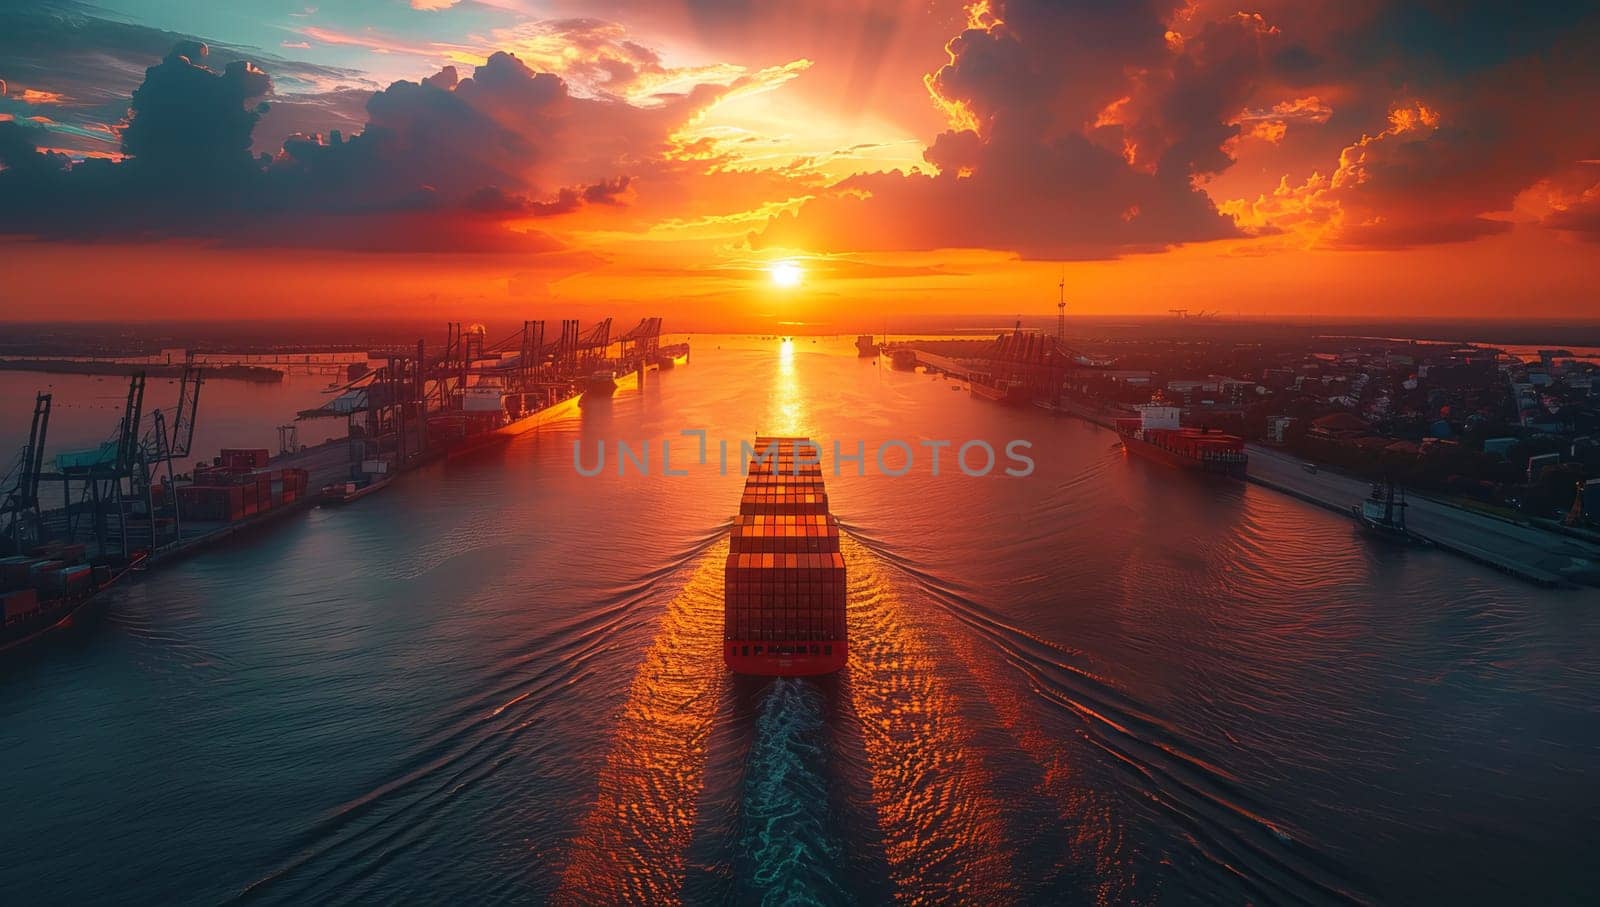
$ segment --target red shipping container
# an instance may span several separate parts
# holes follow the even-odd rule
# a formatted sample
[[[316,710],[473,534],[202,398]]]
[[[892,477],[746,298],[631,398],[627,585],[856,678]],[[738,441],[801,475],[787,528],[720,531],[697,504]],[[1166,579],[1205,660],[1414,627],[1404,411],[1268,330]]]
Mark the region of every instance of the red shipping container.
[[[0,593],[0,612],[7,621],[20,618],[38,609],[38,600],[37,593],[32,589],[23,589],[4,593]]]

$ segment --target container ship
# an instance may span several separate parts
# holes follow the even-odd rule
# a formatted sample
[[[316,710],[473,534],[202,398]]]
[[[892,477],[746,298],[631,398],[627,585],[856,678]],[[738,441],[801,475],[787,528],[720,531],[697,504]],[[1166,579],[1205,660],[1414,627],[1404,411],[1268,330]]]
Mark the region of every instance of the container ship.
[[[687,342],[663,346],[658,350],[656,361],[659,368],[663,370],[671,369],[679,365],[687,364],[691,352]]]
[[[1149,405],[1140,408],[1140,416],[1115,419],[1115,426],[1127,451],[1189,469],[1243,479],[1246,473],[1248,458],[1241,438],[1211,429],[1180,426],[1180,409],[1173,406]]]
[[[845,564],[839,546],[839,526],[831,514],[819,464],[796,464],[796,446],[808,440],[789,437],[758,437],[732,533],[725,571],[724,661],[734,673],[768,676],[800,676],[833,673],[844,666],[847,653]]]
[[[20,647],[53,631],[70,627],[84,615],[98,593],[115,583],[144,560],[144,554],[137,554],[126,564],[116,565],[108,562],[86,563],[84,545],[53,543],[34,550],[29,554],[0,558],[0,652]]]
[[[449,458],[455,458],[491,446],[505,443],[519,435],[575,411],[583,392],[575,387],[550,385],[542,388],[537,392],[513,393],[494,380],[464,388],[458,397],[459,409],[429,418],[428,428],[430,439],[445,444]]]

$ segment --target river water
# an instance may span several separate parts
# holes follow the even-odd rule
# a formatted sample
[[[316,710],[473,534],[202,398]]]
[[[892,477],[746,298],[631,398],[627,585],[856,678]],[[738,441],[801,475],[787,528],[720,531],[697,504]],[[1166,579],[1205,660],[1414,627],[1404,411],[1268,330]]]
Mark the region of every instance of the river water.
[[[1334,515],[1254,486],[1217,483],[1123,454],[1111,433],[1075,420],[987,405],[941,380],[858,361],[845,341],[700,339],[690,364],[496,451],[427,468],[352,506],[315,510],[114,591],[100,620],[0,665],[0,888],[8,902],[301,903],[414,900],[585,903],[917,903],[1580,902],[1600,887],[1589,841],[1600,804],[1600,596],[1539,590],[1441,553],[1378,548]],[[721,563],[742,477],[717,470],[717,445],[762,433],[802,434],[868,450],[866,474],[825,472],[849,567],[851,656],[847,672],[820,681],[732,678],[719,665]],[[981,439],[1001,454],[991,475],[968,477],[945,456],[935,477],[924,441]],[[649,475],[616,473],[616,441],[654,442]],[[871,452],[896,439],[917,453],[908,475],[882,475]],[[1028,440],[1032,475],[1004,476],[1004,443]],[[604,443],[607,469],[590,478],[574,471],[575,441],[589,467]],[[671,440],[676,475],[662,474],[660,441]],[[708,464],[698,464],[692,429],[707,432]]]

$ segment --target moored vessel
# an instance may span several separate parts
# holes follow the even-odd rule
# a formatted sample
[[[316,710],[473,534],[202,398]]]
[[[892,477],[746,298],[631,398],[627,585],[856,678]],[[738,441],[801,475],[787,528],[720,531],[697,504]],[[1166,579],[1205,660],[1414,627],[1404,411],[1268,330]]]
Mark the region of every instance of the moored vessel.
[[[867,334],[857,336],[855,343],[856,348],[858,352],[858,357],[863,358],[868,358],[875,357],[878,353],[878,345],[873,335]]]
[[[1426,539],[1416,535],[1407,528],[1405,514],[1408,506],[1403,489],[1399,489],[1392,481],[1373,482],[1368,497],[1359,504],[1351,507],[1352,515],[1361,529],[1370,535],[1389,541],[1407,544],[1428,544]]]
[[[757,437],[736,521],[730,531],[730,547],[725,566],[724,662],[735,673],[769,676],[799,676],[831,673],[845,666],[847,652],[845,564],[839,546],[839,525],[830,513],[820,467],[809,439],[786,437]]]
[[[431,417],[428,423],[430,441],[444,446],[447,458],[454,459],[487,447],[506,443],[514,437],[560,418],[576,409],[582,393],[569,385],[551,384],[533,392],[510,393],[494,386],[471,386],[459,398],[459,406],[454,411]]]
[[[615,372],[611,369],[605,368],[594,371],[584,381],[582,387],[582,395],[587,398],[602,397],[609,397],[614,395],[618,387]]]
[[[1248,458],[1241,438],[1220,431],[1202,427],[1182,427],[1179,407],[1157,404],[1140,407],[1140,417],[1116,419],[1115,426],[1126,450],[1156,460],[1189,469],[1243,479],[1246,473]]]
[[[1030,401],[1027,387],[1021,381],[987,379],[976,376],[970,382],[971,393],[974,397],[1012,406],[1026,406]]]
[[[97,596],[143,562],[147,555],[143,552],[136,553],[125,564],[101,560],[90,563],[83,560],[84,546],[53,543],[29,555],[0,558],[0,652],[18,648],[56,631],[67,629],[85,617],[96,602]]]

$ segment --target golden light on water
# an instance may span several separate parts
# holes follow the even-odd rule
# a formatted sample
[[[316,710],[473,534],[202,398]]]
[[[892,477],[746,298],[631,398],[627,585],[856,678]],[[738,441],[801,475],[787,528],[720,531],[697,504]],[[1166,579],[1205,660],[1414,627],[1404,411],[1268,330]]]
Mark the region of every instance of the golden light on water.
[[[846,535],[840,540],[849,568],[849,676],[853,710],[860,719],[867,764],[890,873],[903,902],[932,903],[948,899],[1002,905],[1019,900],[1010,878],[1013,844],[1005,839],[1004,802],[988,769],[972,755],[980,750],[955,694],[935,666],[946,641],[929,633],[910,601],[902,596],[879,561],[857,541]]]
[[[728,549],[724,540],[707,551],[684,587],[667,606],[657,636],[640,664],[620,713],[609,751],[599,776],[597,796],[572,845],[553,904],[633,903],[680,904],[688,849],[702,789],[709,739],[728,678],[720,657],[722,614],[722,565]]]
[[[766,431],[782,435],[805,435],[812,431],[811,421],[806,404],[807,390],[802,388],[795,366],[795,342],[787,337],[780,344],[776,378],[771,385],[770,408]]]

